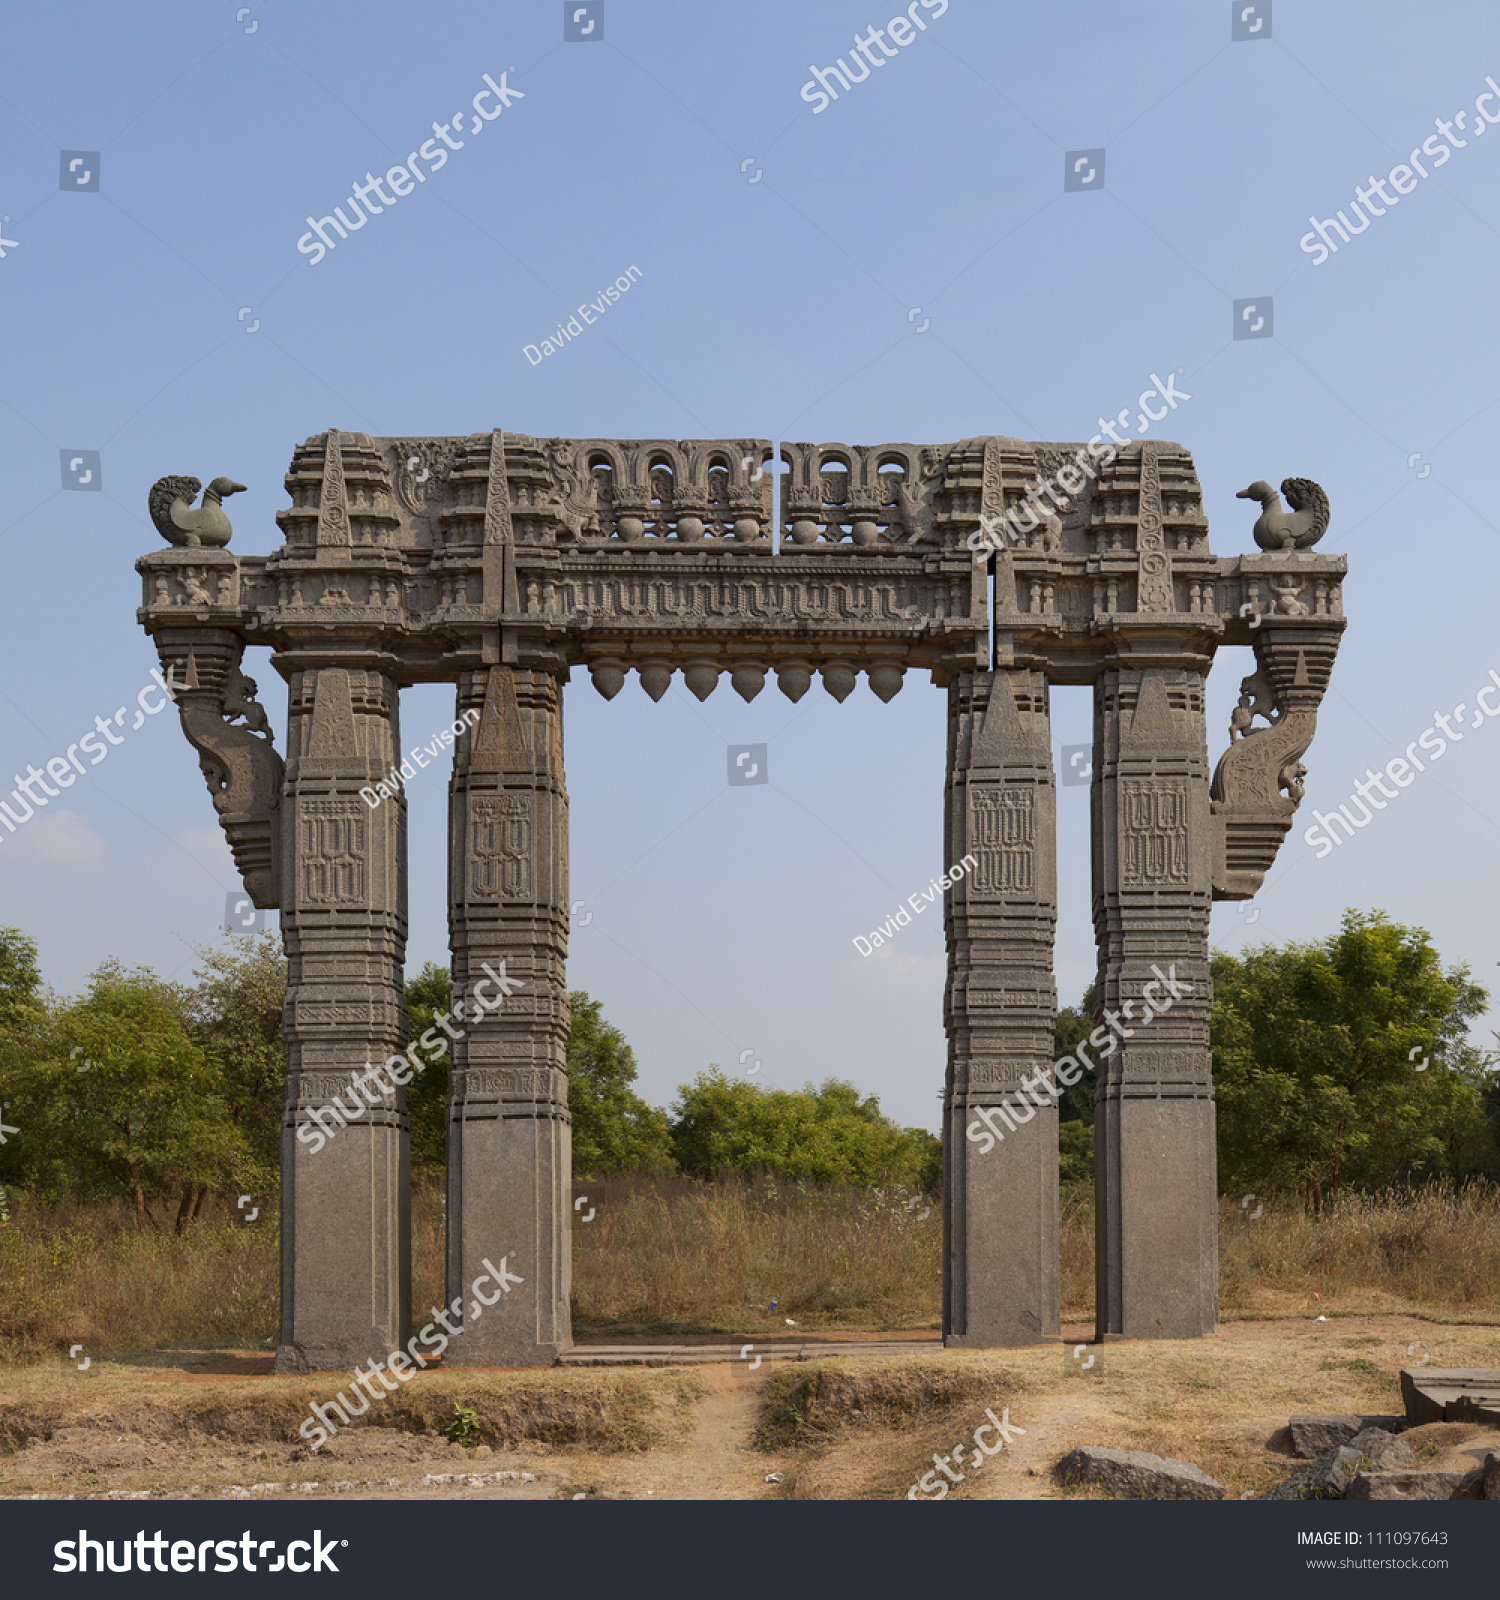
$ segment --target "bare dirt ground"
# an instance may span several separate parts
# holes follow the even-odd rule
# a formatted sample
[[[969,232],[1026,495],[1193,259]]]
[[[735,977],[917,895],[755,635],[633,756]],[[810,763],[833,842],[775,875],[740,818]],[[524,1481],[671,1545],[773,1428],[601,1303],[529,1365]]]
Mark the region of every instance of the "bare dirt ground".
[[[900,1498],[992,1410],[1017,1429],[1005,1449],[949,1487],[949,1498],[1034,1499],[1078,1496],[1053,1483],[1054,1463],[1080,1443],[1139,1449],[1194,1462],[1225,1485],[1229,1500],[1262,1493],[1295,1466],[1274,1436],[1294,1412],[1399,1413],[1401,1367],[1500,1366],[1500,1329],[1395,1316],[1340,1317],[1321,1323],[1304,1316],[1230,1323],[1212,1340],[1086,1345],[1090,1328],[1067,1326],[1063,1343],[997,1352],[884,1353],[795,1363],[775,1360],[665,1369],[566,1369],[422,1374],[315,1452],[296,1436],[310,1399],[328,1400],[338,1380],[268,1377],[265,1359],[248,1354],[153,1355],[156,1366],[99,1363],[89,1374],[51,1365],[0,1372],[0,1497],[482,1499],[599,1498],[621,1499]],[[1500,1445],[1500,1434],[1469,1424],[1437,1424],[1406,1434],[1423,1467],[1470,1469]],[[446,1441],[456,1400],[476,1411],[482,1445],[466,1449]]]

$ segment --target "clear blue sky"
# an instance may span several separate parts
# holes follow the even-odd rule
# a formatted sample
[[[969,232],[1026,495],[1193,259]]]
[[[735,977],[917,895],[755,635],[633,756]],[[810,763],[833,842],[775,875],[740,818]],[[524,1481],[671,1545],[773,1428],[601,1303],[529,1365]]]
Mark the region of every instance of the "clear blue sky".
[[[1083,439],[1169,368],[1191,398],[1160,431],[1193,450],[1218,553],[1248,550],[1255,508],[1233,498],[1253,478],[1316,477],[1334,505],[1325,548],[1349,553],[1349,627],[1312,753],[1303,817],[1256,903],[1215,908],[1215,943],[1322,938],[1347,906],[1383,907],[1492,981],[1500,728],[1472,730],[1352,841],[1320,860],[1300,830],[1449,711],[1500,669],[1491,437],[1496,424],[1500,138],[1474,137],[1322,265],[1298,239],[1417,148],[1500,73],[1500,14],[1487,4],[1276,3],[1269,36],[1232,43],[1230,4],[952,4],[834,104],[816,113],[801,85],[898,11],[892,0],[716,4],[605,0],[600,37],[565,43],[562,3],[253,5],[241,21],[225,3],[11,7],[0,27],[0,373],[0,542],[7,574],[0,745],[6,783],[136,698],[156,657],[137,624],[136,556],[161,545],[145,511],[148,486],[163,473],[237,477],[234,550],[268,552],[293,445],[330,426],[382,434],[464,434],[497,426],[542,435],[945,442],[980,433]],[[943,1067],[941,917],[930,913],[867,961],[852,944],[940,871],[945,696],[913,675],[888,707],[861,686],[841,707],[818,686],[795,708],[772,687],[746,707],[724,682],[701,707],[680,684],[654,706],[633,680],[607,705],[580,672],[567,692],[574,893],[593,920],[574,931],[569,980],[600,998],[638,1050],[642,1092],[658,1104],[711,1060],[780,1086],[846,1075],[904,1121],[936,1126]],[[38,938],[48,981],[67,992],[110,956],[187,978],[195,942],[214,941],[234,874],[191,749],[170,714],[150,720],[0,848],[0,916]],[[421,185],[314,266],[295,246],[306,227],[469,105],[487,73],[525,94]],[[1058,987],[1073,1002],[1092,976],[1086,788],[1062,788]],[[445,957],[444,781],[412,783],[411,965]],[[522,352],[632,265],[641,278],[599,324],[536,367]],[[424,742],[452,717],[452,691],[426,687],[403,696],[404,743]],[[1248,651],[1224,652],[1210,685],[1210,746],[1217,756]],[[728,789],[725,744],[768,741],[770,785]],[[1088,692],[1054,693],[1056,744],[1090,739]],[[1066,153],[1104,148],[1103,191],[1063,193]],[[98,451],[101,492],[61,490],[60,452]],[[1272,337],[1232,340],[1235,300],[1273,298]],[[286,694],[261,650],[246,656],[280,737]],[[60,189],[63,151],[99,152],[97,189]]]

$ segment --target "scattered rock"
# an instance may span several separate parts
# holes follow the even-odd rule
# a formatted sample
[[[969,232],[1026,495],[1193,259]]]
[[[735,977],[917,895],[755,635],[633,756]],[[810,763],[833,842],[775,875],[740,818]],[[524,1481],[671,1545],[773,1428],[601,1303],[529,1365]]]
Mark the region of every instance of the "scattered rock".
[[[1401,1470],[1358,1473],[1349,1486],[1347,1498],[1353,1500],[1446,1500],[1454,1498],[1466,1475],[1458,1472]]]
[[[1286,1430],[1278,1430],[1267,1443],[1267,1449],[1288,1449],[1300,1459],[1312,1460],[1352,1440],[1356,1434],[1375,1429],[1394,1435],[1406,1426],[1405,1416],[1384,1414],[1350,1415],[1301,1414],[1292,1416]]]
[[[1366,1427],[1348,1441],[1348,1446],[1370,1460],[1372,1470],[1383,1471],[1416,1467],[1417,1459],[1409,1444],[1404,1440],[1380,1428]]]
[[[1110,1449],[1099,1447],[1079,1447],[1061,1459],[1053,1472],[1058,1482],[1066,1486],[1081,1485],[1096,1486],[1124,1499],[1182,1499],[1215,1500],[1224,1498],[1225,1488],[1194,1464],[1139,1451]]]
[[[1349,1483],[1359,1471],[1363,1458],[1360,1452],[1346,1445],[1330,1450],[1270,1489],[1261,1498],[1265,1500],[1319,1500],[1344,1498]]]
[[[1291,1435],[1292,1453],[1300,1459],[1313,1460],[1345,1444],[1359,1432],[1361,1419],[1354,1415],[1325,1415],[1303,1414],[1291,1416],[1288,1426]]]

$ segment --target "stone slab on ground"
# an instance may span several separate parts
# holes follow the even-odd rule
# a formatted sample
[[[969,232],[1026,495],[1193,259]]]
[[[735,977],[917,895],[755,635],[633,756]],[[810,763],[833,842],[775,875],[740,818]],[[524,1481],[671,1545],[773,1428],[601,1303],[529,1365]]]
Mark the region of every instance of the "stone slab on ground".
[[[1466,1475],[1460,1472],[1406,1470],[1359,1472],[1349,1484],[1346,1499],[1353,1500],[1447,1500],[1453,1498],[1463,1482]]]
[[[1053,1472],[1059,1482],[1068,1486],[1081,1484],[1101,1488],[1121,1498],[1218,1500],[1224,1497],[1225,1488],[1194,1464],[1139,1451],[1083,1446],[1074,1450],[1060,1460]]]
[[[609,1345],[575,1346],[558,1357],[558,1365],[570,1367],[660,1366],[719,1363],[736,1361],[815,1360],[833,1356],[889,1354],[927,1355],[941,1353],[944,1345],[938,1339],[903,1340],[749,1342],[739,1344]]]
[[[1418,1369],[1402,1369],[1400,1379],[1407,1420],[1413,1426],[1442,1421],[1471,1421],[1500,1425],[1500,1369]]]
[[[1269,1490],[1260,1498],[1264,1500],[1304,1500],[1344,1498],[1347,1486],[1360,1469],[1361,1462],[1366,1459],[1359,1450],[1343,1445],[1328,1451]]]

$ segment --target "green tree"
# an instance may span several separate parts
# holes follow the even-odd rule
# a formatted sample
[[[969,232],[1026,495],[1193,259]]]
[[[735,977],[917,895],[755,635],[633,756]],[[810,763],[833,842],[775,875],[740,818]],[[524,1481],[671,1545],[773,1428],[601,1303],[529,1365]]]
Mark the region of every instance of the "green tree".
[[[815,1089],[810,1083],[799,1092],[771,1089],[728,1077],[715,1065],[678,1091],[671,1128],[674,1151],[681,1170],[708,1179],[728,1171],[748,1176],[760,1169],[821,1182],[903,1183],[913,1188],[934,1188],[941,1173],[941,1142],[925,1130],[901,1128],[881,1114],[876,1096],[862,1098],[852,1083],[831,1078]]]
[[[196,972],[199,982],[188,998],[187,1012],[191,1034],[221,1074],[230,1117],[243,1133],[254,1159],[270,1173],[279,1165],[281,1125],[285,1100],[286,1053],[281,1031],[287,967],[278,936],[268,931],[253,936],[229,935],[226,948],[197,950],[204,965]]]
[[[42,1167],[48,1156],[76,1194],[115,1192],[133,1198],[139,1227],[148,1225],[150,1200],[169,1191],[181,1195],[178,1226],[185,1220],[185,1200],[202,1186],[265,1185],[270,1174],[254,1158],[245,1135],[232,1118],[223,1072],[194,1039],[187,1020],[189,993],[144,969],[130,972],[110,962],[96,972],[85,997],[60,1007],[37,1039],[37,1048],[14,1064],[14,1121]]]
[[[581,990],[570,992],[571,1024],[567,1046],[568,1090],[572,1124],[573,1175],[578,1179],[593,1180],[605,1175],[628,1172],[667,1173],[675,1167],[667,1114],[643,1101],[631,1087],[637,1076],[635,1057],[621,1030],[603,1019],[602,1004]]]
[[[405,986],[411,1039],[419,1040],[431,1030],[433,1049],[420,1049],[416,1056],[427,1064],[423,1071],[415,1073],[407,1087],[407,1101],[411,1127],[411,1161],[413,1176],[429,1181],[440,1180],[445,1170],[447,1122],[451,1083],[451,1049],[447,1034],[438,1025],[439,1018],[450,1018],[451,982],[449,970],[430,961]]]
[[[1495,1058],[1467,1044],[1468,1026],[1485,1008],[1489,997],[1462,965],[1445,970],[1426,930],[1396,925],[1384,913],[1349,910],[1338,933],[1323,941],[1251,948],[1240,957],[1214,953],[1213,1061],[1218,1103],[1220,1176],[1225,1190],[1295,1191],[1317,1212],[1345,1186],[1369,1188],[1434,1176],[1468,1177],[1493,1161],[1493,1123],[1486,1118],[1486,1095],[1492,1091]]]
[[[1085,1070],[1076,1083],[1062,1088],[1059,1104],[1060,1181],[1065,1183],[1093,1182],[1095,1074]],[[1093,1014],[1094,986],[1090,985],[1076,1006],[1059,1007],[1054,1030],[1054,1061],[1073,1055],[1077,1045],[1086,1039],[1095,1026]]]
[[[46,1017],[46,1008],[41,996],[42,983],[35,942],[16,927],[0,927],[0,1030],[25,1030],[40,1025]]]

